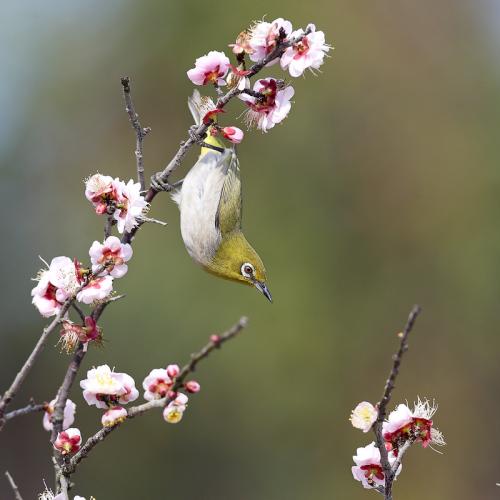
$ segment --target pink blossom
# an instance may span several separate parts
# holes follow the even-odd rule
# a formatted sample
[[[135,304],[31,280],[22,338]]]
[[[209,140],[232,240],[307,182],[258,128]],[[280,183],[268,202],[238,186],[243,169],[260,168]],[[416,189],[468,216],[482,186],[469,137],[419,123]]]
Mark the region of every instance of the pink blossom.
[[[38,284],[32,289],[31,294],[33,298],[32,302],[42,315],[42,316],[47,317],[58,314],[65,300],[75,293],[79,285],[74,262],[68,257],[61,256],[53,258],[49,266],[49,269],[41,271],[38,278]]]
[[[112,427],[124,421],[127,417],[127,411],[125,408],[118,406],[111,408],[104,413],[101,419],[101,422],[104,427]]]
[[[143,382],[143,387],[145,391],[144,398],[149,401],[165,397],[172,386],[174,382],[168,374],[167,369],[153,369]]]
[[[171,378],[175,378],[180,372],[180,367],[176,364],[169,364],[166,369],[168,376]]]
[[[120,233],[133,231],[131,230],[137,226],[140,219],[147,207],[147,203],[141,194],[140,183],[135,183],[131,178],[127,184],[115,178],[113,185],[117,193],[117,199],[116,208],[114,213],[114,217],[117,222],[117,228]]]
[[[109,276],[97,277],[92,277],[84,288],[78,292],[76,297],[79,302],[86,304],[90,304],[96,301],[105,299],[110,295],[113,290],[113,277]]]
[[[263,21],[258,23],[251,28],[249,44],[252,51],[249,56],[252,61],[259,61],[263,59],[268,55],[276,48],[280,35],[280,30],[282,30],[285,36],[285,40],[289,36],[292,30],[292,24],[288,21],[281,18],[277,18],[271,23]],[[278,60],[276,59],[267,64],[269,66],[275,64]]]
[[[373,488],[377,486],[383,486],[385,482],[384,473],[381,464],[380,452],[373,441],[372,443],[362,448],[357,448],[357,455],[353,456],[353,459],[356,465],[351,468],[354,479],[361,482],[364,488]],[[391,467],[397,458],[390,452],[388,456]],[[401,472],[401,464],[396,472],[396,477]]]
[[[75,419],[76,404],[67,398],[64,410],[64,416],[62,428],[64,430],[68,429],[73,423]],[[56,399],[53,399],[45,408],[43,419],[43,426],[46,431],[52,431],[53,427],[52,420],[55,409]]]
[[[200,384],[197,381],[191,380],[187,382],[186,382],[184,386],[185,386],[186,390],[191,393],[195,393],[199,392],[201,388]]]
[[[61,338],[60,341],[62,344],[62,348],[68,353],[73,351],[78,342],[89,343],[87,342],[94,341],[100,343],[102,339],[102,330],[96,323],[92,316],[85,316],[84,325],[77,324],[69,320],[62,320]]]
[[[315,26],[310,24],[311,33],[305,36],[298,42],[287,48],[281,58],[280,62],[283,69],[287,69],[292,77],[297,77],[303,74],[308,67],[310,70],[319,69],[323,62],[325,54],[329,51],[331,47],[325,43],[325,34],[321,31],[315,31]],[[304,30],[300,29],[292,33],[293,38],[303,35]]]
[[[168,404],[164,409],[163,414],[164,419],[169,423],[176,423],[180,422],[187,407],[188,397],[184,394],[178,393],[175,399]]]
[[[106,212],[107,208],[111,201],[116,201],[116,194],[113,187],[113,177],[102,175],[98,173],[86,180],[85,185],[85,196],[94,206],[98,214],[102,214]]]
[[[216,84],[220,86],[226,83],[224,79],[229,69],[230,62],[226,55],[222,52],[212,51],[196,60],[195,65],[196,66],[187,72],[187,76],[193,83],[197,85]]]
[[[441,432],[433,427],[433,422],[432,418],[437,410],[437,405],[430,403],[427,399],[421,400],[419,397],[412,410],[405,404],[398,405],[396,409],[390,413],[387,421],[383,423],[382,431],[387,449],[392,450],[395,455],[397,455],[402,445],[409,440],[413,442],[421,442],[423,447],[427,447],[431,443],[440,446],[446,445],[443,436]]]
[[[235,43],[228,46],[232,48],[232,52],[237,55],[245,54],[252,54],[253,50],[250,45],[250,40],[251,34],[247,31],[242,31],[238,36]]]
[[[106,266],[101,275],[109,273],[114,278],[121,278],[126,274],[128,267],[125,263],[132,257],[133,251],[130,244],[122,244],[117,236],[109,236],[102,244],[95,240],[89,250],[89,254],[92,262],[92,271],[96,272],[104,265]]]
[[[66,430],[58,433],[57,437],[53,444],[54,448],[58,450],[63,455],[76,453],[80,448],[81,443],[82,439],[79,429],[75,428],[69,428]]]
[[[244,134],[242,130],[237,127],[229,126],[231,127],[224,127],[222,130],[223,136],[227,139],[234,143],[238,144],[239,143],[243,140]]]
[[[277,79],[271,78],[258,80],[254,85],[254,91],[262,94],[262,98],[255,97],[244,93],[240,94],[240,98],[246,103],[249,108],[246,117],[246,121],[249,126],[255,125],[265,133],[276,124],[281,122],[288,114],[291,108],[290,99],[294,96],[294,91],[293,87],[289,86],[279,90]]]
[[[107,409],[110,405],[113,406],[119,403],[124,404],[137,398],[139,394],[135,386],[135,382],[129,375],[112,371],[108,365],[102,365],[87,372],[87,378],[80,382],[80,386],[83,390],[83,394],[84,398],[89,405],[94,405],[98,408]]]

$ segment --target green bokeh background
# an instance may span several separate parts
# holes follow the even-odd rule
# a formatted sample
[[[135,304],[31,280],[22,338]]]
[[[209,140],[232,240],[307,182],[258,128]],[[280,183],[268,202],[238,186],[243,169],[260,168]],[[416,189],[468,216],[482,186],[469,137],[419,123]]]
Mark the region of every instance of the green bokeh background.
[[[448,440],[443,455],[415,447],[408,455],[395,489],[395,499],[498,499],[500,478],[498,325],[500,232],[498,124],[500,120],[499,3],[479,0],[324,1],[252,2],[83,1],[5,2],[1,21],[0,144],[2,231],[2,316],[0,389],[4,391],[45,324],[30,303],[31,278],[40,266],[37,256],[67,255],[85,259],[92,240],[101,238],[103,220],[95,215],[83,194],[83,178],[97,171],[127,179],[134,176],[133,138],[120,93],[120,75],[132,77],[134,99],[144,125],[153,127],[144,147],[147,175],[165,166],[191,123],[185,102],[193,88],[185,75],[195,58],[213,49],[223,50],[252,19],[285,17],[298,27],[314,21],[336,48],[320,75],[292,80],[297,93],[289,118],[266,135],[250,132],[239,149],[244,190],[244,228],[268,267],[273,306],[255,291],[205,275],[187,256],[179,234],[178,211],[167,195],[157,196],[150,216],[169,221],[168,229],[151,224],[140,231],[128,275],[116,285],[128,298],[110,307],[101,320],[107,341],[104,350],[91,349],[83,368],[106,363],[132,375],[139,385],[150,369],[185,359],[214,333],[225,329],[244,313],[251,318],[246,333],[205,362],[196,375],[202,386],[180,426],[168,426],[157,412],[132,421],[111,435],[77,471],[75,493],[100,500],[121,499],[359,499],[376,497],[352,480],[350,469],[355,448],[367,444],[372,438],[352,429],[347,416],[359,400],[378,400],[401,329],[414,302],[424,306],[394,394],[395,402],[427,395],[440,403],[435,422]],[[48,435],[42,428],[40,414],[10,422],[0,436],[0,470],[10,470],[28,500],[52,480]],[[12,407],[22,406],[29,398],[50,399],[61,381],[68,358],[54,349],[54,335]],[[86,405],[77,386],[70,396],[78,404],[77,423],[86,438],[99,427],[100,413]],[[223,121],[232,124],[243,108],[234,101]],[[0,478],[0,499],[12,498],[6,482]],[[197,155],[193,150],[178,175],[184,174]],[[265,73],[281,74],[276,67]]]

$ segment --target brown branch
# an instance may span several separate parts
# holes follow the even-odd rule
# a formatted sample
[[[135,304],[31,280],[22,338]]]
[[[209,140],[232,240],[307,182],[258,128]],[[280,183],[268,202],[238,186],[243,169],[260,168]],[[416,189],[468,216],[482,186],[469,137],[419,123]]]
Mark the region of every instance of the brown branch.
[[[40,411],[44,411],[48,403],[36,404],[32,399],[28,405],[22,408],[17,409],[5,414],[4,418],[7,421],[17,417]]]
[[[248,324],[248,319],[242,316],[239,321],[224,333],[211,339],[199,352],[192,354],[189,362],[182,369],[176,379],[170,391],[175,392],[182,387],[187,376],[195,371],[198,363],[209,356],[212,351],[221,347],[224,343],[238,335]],[[63,468],[63,474],[67,477],[74,473],[79,463],[86,458],[95,446],[102,441],[115,429],[120,425],[116,425],[112,427],[104,427],[90,437],[80,449]],[[141,415],[154,408],[162,408],[168,405],[175,398],[169,397],[163,398],[132,407],[127,410],[127,420],[134,418]]]
[[[8,471],[5,471],[5,475],[14,493],[14,496],[16,500],[23,500],[18,488],[12,477]]]
[[[130,81],[129,77],[122,77],[121,82],[123,89],[123,93],[126,105],[126,110],[129,117],[129,120],[136,134],[136,146],[135,153],[136,159],[137,177],[141,187],[141,191],[145,190],[144,168],[143,157],[143,139],[151,130],[149,127],[143,128],[140,123],[134,107],[130,92]]]
[[[385,481],[384,496],[385,500],[392,500],[392,487],[397,468],[393,469],[389,463],[388,452],[386,448],[382,432],[382,428],[387,412],[387,407],[391,399],[392,394],[399,371],[403,354],[408,350],[408,338],[410,333],[421,310],[420,306],[415,305],[411,311],[404,329],[400,336],[401,339],[398,351],[393,357],[393,364],[388,378],[386,382],[383,394],[381,399],[377,406],[378,408],[378,415],[373,427],[376,438],[376,444],[381,456],[381,465],[384,472]]]
[[[34,365],[36,360],[42,351],[46,343],[49,336],[58,325],[63,317],[65,315],[74,299],[74,297],[70,298],[64,303],[59,312],[49,325],[45,327],[33,350],[16,376],[10,387],[7,390],[0,401],[0,431],[5,423],[4,415],[7,407],[16,395],[31,369]]]

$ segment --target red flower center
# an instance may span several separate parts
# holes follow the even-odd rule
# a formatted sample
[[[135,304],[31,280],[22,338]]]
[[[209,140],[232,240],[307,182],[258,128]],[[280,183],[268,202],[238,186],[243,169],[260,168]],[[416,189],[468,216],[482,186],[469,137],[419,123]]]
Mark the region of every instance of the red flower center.
[[[368,479],[375,477],[380,480],[384,480],[384,475],[383,470],[381,466],[377,464],[367,464],[369,465],[360,466],[361,470],[365,471],[365,477]]]

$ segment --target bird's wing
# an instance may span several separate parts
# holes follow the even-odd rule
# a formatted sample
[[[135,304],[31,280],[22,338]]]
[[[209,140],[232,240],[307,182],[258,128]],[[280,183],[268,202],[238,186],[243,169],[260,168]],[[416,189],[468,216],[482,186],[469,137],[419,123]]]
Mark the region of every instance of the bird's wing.
[[[235,151],[231,150],[227,150],[221,157],[220,166],[223,170],[225,177],[215,218],[215,224],[222,234],[226,234],[236,229],[241,229],[241,222],[242,204],[241,185],[239,163]]]
[[[215,109],[215,105],[211,98],[201,95],[197,89],[195,89],[191,97],[188,97],[188,107],[190,111],[197,126],[201,125],[204,117],[209,111]]]

